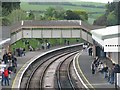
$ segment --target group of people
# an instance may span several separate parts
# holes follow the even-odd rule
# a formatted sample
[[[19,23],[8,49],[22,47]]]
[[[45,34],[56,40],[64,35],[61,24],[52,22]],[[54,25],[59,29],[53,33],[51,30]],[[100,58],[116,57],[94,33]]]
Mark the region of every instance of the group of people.
[[[22,57],[24,55],[25,57],[25,52],[26,52],[25,48],[16,48],[18,49],[13,49],[14,53],[14,55],[19,56],[17,57]]]
[[[51,45],[50,42],[45,42],[47,43],[43,43],[42,42],[41,47],[43,50],[46,49],[50,49]]]
[[[94,73],[99,72],[103,74],[104,74],[104,78],[106,78],[107,79],[109,83],[114,84],[115,82],[115,74],[119,72],[120,72],[120,66],[117,64],[113,63],[112,66],[113,67],[106,66],[106,64],[101,61],[97,56],[93,62],[92,62],[91,66],[92,74],[96,74]]]
[[[88,52],[89,56],[92,56],[93,53],[92,46],[89,45],[89,43],[84,43],[83,45],[83,49],[84,49]]]
[[[6,85],[4,86],[9,85],[9,81],[11,77],[10,77],[12,73],[16,73],[17,67],[17,59],[10,51],[9,53],[5,53],[3,56],[3,60],[0,61],[0,76],[2,76],[1,81],[1,85],[3,85],[1,86]]]
[[[64,45],[69,45],[70,43],[70,41],[65,39],[64,41]]]
[[[95,74],[97,72],[103,72],[103,68],[107,67],[105,66],[107,65],[103,64],[103,61],[102,63],[98,57],[96,57],[92,63],[91,66],[92,74]]]

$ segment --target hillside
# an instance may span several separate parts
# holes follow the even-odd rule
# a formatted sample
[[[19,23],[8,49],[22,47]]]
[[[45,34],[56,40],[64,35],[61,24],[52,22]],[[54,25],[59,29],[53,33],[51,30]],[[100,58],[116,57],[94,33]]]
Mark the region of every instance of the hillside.
[[[99,16],[103,14],[104,14],[105,10],[105,4],[101,3],[87,2],[34,2],[32,3],[28,2],[30,3],[26,2],[21,2],[21,8],[26,11],[33,11],[38,12],[38,11],[42,13],[43,12],[48,8],[51,7],[56,7],[54,8],[58,7],[63,8],[65,10],[85,10],[89,15],[89,21],[91,24],[94,20],[95,19]]]
[[[65,10],[69,9],[74,10],[82,9],[87,11],[87,12],[91,11],[90,12],[92,11],[97,12],[104,12],[105,10],[105,4],[98,3],[88,2],[58,2],[60,3],[56,2],[36,2],[30,3],[26,2],[22,2],[21,5],[21,7],[22,9],[27,11],[32,10],[38,11],[41,10],[43,11],[49,7],[54,7],[59,6],[65,9]]]

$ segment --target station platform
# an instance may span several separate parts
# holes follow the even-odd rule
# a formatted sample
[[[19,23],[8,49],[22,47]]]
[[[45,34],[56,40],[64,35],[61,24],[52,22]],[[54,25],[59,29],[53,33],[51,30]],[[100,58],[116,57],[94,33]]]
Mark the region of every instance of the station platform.
[[[11,76],[10,81],[10,85],[8,86],[1,86],[1,83],[0,84],[0,90],[2,90],[3,88],[3,90],[7,88],[7,89],[11,89],[16,76],[19,71],[23,66],[24,64],[34,57],[39,55],[50,50],[55,49],[63,46],[53,46],[55,47],[51,47],[50,49],[41,50],[37,51],[34,51],[26,52],[26,55],[21,57],[17,57],[17,72],[16,73],[12,73]],[[1,78],[0,81],[1,82]]]
[[[104,88],[109,88],[114,89],[115,87],[115,85],[113,84],[108,83],[106,79],[104,79],[104,75],[100,73],[96,73],[95,75],[92,75],[91,70],[91,64],[94,58],[88,55],[88,53],[84,50],[83,50],[80,55],[79,60],[78,58],[78,63],[81,70],[79,70],[84,76],[79,75],[82,77],[82,78],[84,82],[88,87],[90,86],[92,88],[101,88],[99,89]],[[10,82],[10,86],[1,86],[1,83],[0,85],[0,89],[5,88],[11,89],[12,87],[12,85],[17,74],[23,65],[32,58],[43,53],[53,49],[55,49],[63,46],[57,46],[55,47],[51,47],[50,49],[37,51],[27,52],[25,56],[21,57],[17,57],[17,62],[18,64],[17,71],[16,73],[12,73],[11,76]],[[108,61],[104,61],[108,64],[111,62]]]
[[[86,50],[83,50],[80,54],[80,55],[78,59],[78,63],[79,69],[78,67],[79,71],[78,69],[79,74],[81,77],[83,81],[88,88],[93,88],[93,90],[98,89],[105,89],[103,88],[107,89],[110,89],[115,90],[115,85],[114,84],[110,84],[107,79],[105,79],[103,74],[99,72],[96,72],[93,76],[91,69],[91,63],[93,62],[94,58],[91,56],[89,56]],[[108,59],[103,60],[105,59],[101,60],[101,61],[106,63],[107,65],[111,66],[112,64],[112,62]]]

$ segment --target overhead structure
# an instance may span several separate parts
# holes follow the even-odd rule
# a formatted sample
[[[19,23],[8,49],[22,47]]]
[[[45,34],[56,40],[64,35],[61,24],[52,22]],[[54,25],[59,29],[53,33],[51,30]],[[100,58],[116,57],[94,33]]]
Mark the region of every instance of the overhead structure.
[[[87,24],[84,22],[80,20],[56,20],[46,21],[42,21],[24,20],[26,21],[22,21],[17,23],[12,26],[11,31],[12,29],[11,34],[11,43],[13,43],[23,38],[81,38],[87,41],[92,44],[92,37],[90,33],[91,28],[92,29],[100,28],[102,27],[94,26]]]

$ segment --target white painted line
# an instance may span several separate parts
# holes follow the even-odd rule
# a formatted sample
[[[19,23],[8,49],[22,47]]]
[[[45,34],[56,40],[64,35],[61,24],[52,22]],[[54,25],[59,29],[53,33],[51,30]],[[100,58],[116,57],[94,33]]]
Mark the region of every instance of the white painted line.
[[[79,53],[75,55],[73,62],[73,66],[77,76],[78,77],[80,81],[87,90],[89,90],[89,89],[85,83],[84,83],[77,70],[75,63],[76,58],[79,54]]]
[[[109,85],[109,83],[93,83],[90,85],[99,85],[97,86],[104,85]],[[90,84],[85,84],[88,85]]]
[[[94,87],[90,84],[88,80],[83,73],[81,69],[79,64],[79,60],[80,54],[77,56],[77,60],[76,58],[77,62],[76,60],[78,68],[81,74],[85,80],[89,85],[90,87],[94,89]]]

